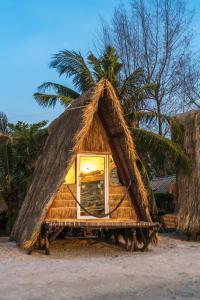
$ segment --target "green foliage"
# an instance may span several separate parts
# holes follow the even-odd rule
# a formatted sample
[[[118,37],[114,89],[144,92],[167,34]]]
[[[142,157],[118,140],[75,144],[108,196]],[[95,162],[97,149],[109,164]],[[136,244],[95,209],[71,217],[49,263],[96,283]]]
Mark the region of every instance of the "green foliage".
[[[161,175],[171,174],[175,172],[176,167],[181,167],[186,170],[190,170],[190,162],[188,157],[180,145],[172,141],[171,140],[160,135],[143,129],[137,128],[133,128],[131,129],[134,141],[136,145],[137,151],[139,156],[145,164],[145,165],[150,175]],[[160,171],[166,172],[164,174],[160,173]]]
[[[7,126],[8,122],[7,116],[2,112],[0,112],[0,133],[7,134],[8,134],[8,130]]]
[[[115,89],[123,107],[125,113],[127,112],[137,111],[141,104],[144,100],[144,96],[150,88],[150,85],[145,85],[143,77],[142,69],[138,69],[132,72],[130,76],[124,79],[121,73],[122,65],[118,57],[114,48],[107,46],[104,52],[97,58],[91,51],[85,61],[80,52],[71,51],[67,50],[61,51],[53,56],[53,59],[50,64],[50,68],[55,68],[58,72],[60,76],[64,75],[71,78],[75,88],[79,91],[77,92],[65,86],[50,82],[46,82],[38,87],[38,92],[33,95],[38,104],[44,107],[55,107],[56,103],[58,102],[67,107],[71,101],[79,96],[79,93],[82,93],[86,91],[96,82],[103,78],[109,80]],[[46,94],[50,89],[56,93],[54,94]]]
[[[101,71],[100,72],[95,74],[96,75],[95,77],[97,81],[101,79],[101,78],[105,78],[110,81],[115,89],[117,90],[119,86],[119,76],[122,65],[119,61],[119,59],[117,55],[116,54],[115,49],[109,46],[108,46],[102,55],[99,59],[99,65],[101,69]],[[95,62],[94,65],[92,60],[91,63],[92,69],[96,68],[95,67]],[[92,56],[94,57],[95,56],[91,53],[88,59]]]
[[[71,101],[90,88],[96,82],[103,78],[109,80],[115,89],[116,93],[120,100],[126,121],[132,131],[134,140],[140,159],[140,169],[148,192],[152,211],[155,211],[155,200],[150,185],[149,176],[156,175],[164,175],[174,173],[177,166],[181,166],[186,169],[189,169],[190,162],[182,148],[183,144],[183,131],[181,127],[175,119],[168,116],[159,114],[153,111],[147,110],[148,102],[152,94],[158,93],[159,85],[152,82],[145,81],[143,69],[139,68],[130,72],[130,75],[126,77],[122,71],[123,66],[113,47],[107,46],[101,55],[97,57],[91,51],[85,60],[80,52],[65,50],[55,54],[50,64],[50,68],[55,68],[58,72],[60,76],[64,75],[71,78],[75,88],[78,92],[61,85],[50,82],[43,83],[38,89],[38,93],[33,94],[36,100],[42,107],[54,107],[58,101],[65,106],[68,106]],[[166,127],[170,129],[174,141],[154,133],[158,119],[163,124],[165,123]],[[56,94],[45,94],[49,89],[53,89]],[[152,131],[144,130],[151,127]]]
[[[13,177],[18,185],[20,184],[26,188],[29,182],[35,167],[38,157],[42,151],[45,139],[47,135],[47,129],[43,127],[47,125],[47,121],[43,121],[38,123],[32,124],[31,125],[23,122],[19,122],[16,124],[8,124],[13,141],[12,144],[12,149],[14,160],[14,167],[13,171],[14,171]]]
[[[33,94],[35,95],[33,95],[35,99],[40,106],[47,107],[55,107],[56,103],[59,102],[60,102],[61,105],[68,106],[71,102],[71,101],[79,96],[79,93],[78,93],[71,89],[55,83],[49,82],[44,83],[38,87],[38,91],[41,91]],[[45,94],[44,92],[50,89],[52,89],[57,93],[55,94]]]
[[[142,175],[143,180],[148,196],[149,205],[151,213],[155,215],[158,211],[157,212],[157,207],[155,199],[151,186],[151,184],[149,176],[147,172],[147,168],[144,165],[144,164],[141,159],[138,159],[137,161],[137,165],[140,171],[141,177]]]
[[[172,140],[179,145],[181,146],[179,147],[183,147],[184,143],[184,130],[182,125],[173,117],[172,117],[170,118],[169,119],[169,124],[171,131]]]
[[[6,143],[0,143],[0,191],[1,195],[6,201],[8,205],[8,227],[11,229],[19,208],[23,200],[32,177],[35,166],[38,158],[41,152],[42,152],[43,146],[47,136],[47,129],[43,127],[45,127],[47,123],[46,120],[38,123],[32,124],[28,124],[23,122],[19,122],[16,124],[12,124],[6,123],[5,131],[10,133],[9,134],[12,138]]]
[[[88,66],[80,52],[65,50],[63,50],[53,56],[53,59],[50,64],[50,67],[55,68],[59,73],[59,75],[64,75],[71,78],[75,87],[81,92],[86,90],[94,84],[94,79]]]

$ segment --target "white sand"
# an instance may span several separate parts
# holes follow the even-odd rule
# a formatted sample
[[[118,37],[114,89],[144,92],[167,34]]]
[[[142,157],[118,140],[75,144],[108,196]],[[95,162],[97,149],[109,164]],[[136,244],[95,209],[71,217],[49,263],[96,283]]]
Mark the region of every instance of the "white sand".
[[[85,241],[79,242],[58,242],[52,246],[52,255],[46,256],[42,253],[34,253],[30,256],[16,247],[15,243],[11,242],[7,242],[4,238],[0,238],[0,300],[11,299],[16,300],[65,299],[99,299],[113,299],[117,300],[136,299],[154,300],[159,299],[200,299],[200,243],[181,241],[176,236],[172,235],[162,235],[159,246],[145,253],[130,253],[115,247],[101,243],[92,245]]]

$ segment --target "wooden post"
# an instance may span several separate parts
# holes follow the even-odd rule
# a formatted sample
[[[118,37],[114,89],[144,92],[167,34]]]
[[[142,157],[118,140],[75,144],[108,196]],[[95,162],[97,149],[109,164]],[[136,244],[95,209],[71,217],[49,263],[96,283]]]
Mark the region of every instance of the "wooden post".
[[[48,255],[50,254],[49,246],[49,242],[48,237],[47,235],[45,238],[45,254]]]
[[[138,249],[137,244],[137,240],[136,229],[134,228],[131,229],[132,237],[131,251],[137,251]]]
[[[141,250],[143,252],[146,250],[148,250],[148,246],[154,237],[158,230],[159,229],[155,228],[152,230],[152,232],[149,237],[146,241],[146,242]]]

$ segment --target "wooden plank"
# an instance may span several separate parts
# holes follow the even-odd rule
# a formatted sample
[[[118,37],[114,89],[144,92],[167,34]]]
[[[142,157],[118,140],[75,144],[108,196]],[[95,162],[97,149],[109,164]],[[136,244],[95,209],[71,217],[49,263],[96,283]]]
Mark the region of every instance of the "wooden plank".
[[[55,220],[47,219],[44,224],[47,224],[51,226],[64,226],[72,228],[93,228],[97,229],[102,228],[106,229],[115,228],[158,228],[160,224],[156,223],[142,222],[138,222],[130,220],[120,220],[120,222],[117,218],[116,220],[111,219],[107,220],[108,219],[98,220],[79,220],[75,219],[69,220],[71,219],[65,220]]]

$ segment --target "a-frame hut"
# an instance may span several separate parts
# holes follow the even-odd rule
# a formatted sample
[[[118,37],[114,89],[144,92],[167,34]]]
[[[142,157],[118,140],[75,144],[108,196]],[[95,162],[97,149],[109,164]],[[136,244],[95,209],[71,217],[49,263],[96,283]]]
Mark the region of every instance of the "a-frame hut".
[[[33,179],[13,230],[11,236],[23,249],[31,249],[37,241],[39,236],[44,235],[44,231],[53,236],[63,228],[75,228],[95,230],[102,233],[111,230],[120,230],[127,233],[126,238],[132,241],[131,248],[137,249],[137,242],[142,240],[144,250],[152,239],[156,230],[150,216],[147,196],[143,182],[137,166],[137,156],[131,135],[123,117],[120,103],[110,83],[103,79],[78,98],[73,101],[70,107],[49,125],[49,135],[33,176]]]

